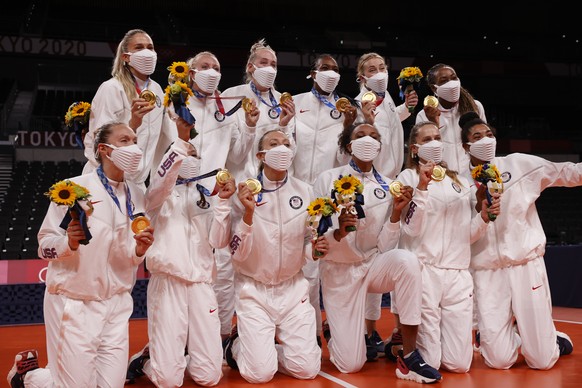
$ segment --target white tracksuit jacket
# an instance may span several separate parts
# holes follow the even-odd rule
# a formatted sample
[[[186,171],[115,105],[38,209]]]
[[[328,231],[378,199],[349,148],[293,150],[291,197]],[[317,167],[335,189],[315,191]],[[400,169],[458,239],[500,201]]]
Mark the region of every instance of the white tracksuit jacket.
[[[225,168],[227,160],[234,165],[242,163],[251,152],[255,135],[255,128],[247,126],[243,116],[243,121],[237,120],[236,114],[225,118],[223,122],[216,121],[215,114],[218,110],[215,99],[190,97],[188,108],[196,120],[195,127],[198,134],[191,142],[195,147],[201,159],[200,172],[205,173],[218,168]],[[210,177],[198,182],[211,190],[215,182],[215,177]]]
[[[312,185],[320,173],[340,165],[338,158],[338,137],[343,130],[343,113],[336,120],[329,114],[333,110],[321,101],[310,91],[293,97],[295,102],[296,112],[296,134],[297,152],[293,162],[293,176]],[[324,96],[334,107],[336,101],[332,93],[328,96]]]
[[[126,179],[142,185],[150,173],[154,173],[169,145],[175,140],[177,131],[174,123],[170,120],[163,107],[164,93],[160,85],[150,78],[148,89],[155,93],[159,99],[160,105],[156,105],[154,109],[143,117],[142,125],[136,131],[138,139],[137,144],[143,152],[143,155],[138,173],[126,175]],[[85,149],[84,154],[88,160],[82,173],[90,172],[98,166],[94,153],[94,143],[96,130],[106,123],[113,122],[121,122],[128,123],[131,118],[131,101],[127,96],[121,83],[116,78],[111,78],[100,85],[91,103],[91,111],[88,131],[84,140]]]

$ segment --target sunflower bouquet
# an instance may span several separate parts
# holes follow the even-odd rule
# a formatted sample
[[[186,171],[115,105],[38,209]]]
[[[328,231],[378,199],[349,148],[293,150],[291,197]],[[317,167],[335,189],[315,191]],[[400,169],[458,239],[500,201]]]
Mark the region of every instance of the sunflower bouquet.
[[[400,91],[400,95],[401,99],[405,100],[405,95],[417,89],[420,82],[423,76],[421,70],[417,67],[404,67],[397,78]],[[413,112],[416,106],[409,106],[408,108],[409,112]]]
[[[71,104],[68,109],[64,117],[66,126],[71,129],[75,132],[75,137],[77,144],[80,148],[84,148],[83,139],[84,139],[84,135],[88,129],[88,125],[90,116],[91,107],[90,103],[82,101],[78,101]]]
[[[364,217],[362,206],[364,202],[363,197],[363,185],[359,179],[349,174],[350,175],[341,176],[336,180],[334,182],[334,186],[332,192],[332,196],[334,199],[339,211],[340,211],[344,208],[352,214],[357,215],[359,219]],[[349,231],[354,231],[357,229],[354,225],[346,228]]]
[[[339,211],[332,199],[328,197],[318,197],[310,203],[307,209],[308,215],[307,222],[307,227],[310,229],[312,237],[312,242],[315,243],[318,237],[323,235],[332,225],[331,216]],[[323,256],[322,252],[315,250],[314,255],[317,256]]]
[[[189,105],[189,97],[193,96],[193,92],[188,85],[188,78],[189,68],[186,62],[173,62],[172,65],[167,68],[170,73],[168,77],[168,85],[165,90],[164,101],[164,106],[169,108],[170,104],[174,107],[175,113],[181,118],[191,125],[195,123],[195,119],[190,112],[186,105]],[[191,133],[190,138],[195,137],[196,133],[194,129],[192,129],[193,133]]]
[[[45,194],[53,202],[58,205],[63,205],[68,207],[69,209],[62,221],[60,227],[66,230],[71,219],[79,219],[85,233],[85,238],[79,242],[85,246],[92,237],[87,224],[87,217],[91,215],[94,209],[93,204],[90,199],[91,195],[86,188],[68,179],[54,183]]]
[[[488,163],[484,163],[473,168],[471,172],[472,177],[475,181],[480,183],[486,185],[487,189],[485,192],[489,205],[491,205],[492,201],[491,193],[497,192],[498,193],[503,193],[503,182],[501,178],[501,174],[495,165]],[[496,215],[488,213],[488,218],[492,221],[496,220]]]

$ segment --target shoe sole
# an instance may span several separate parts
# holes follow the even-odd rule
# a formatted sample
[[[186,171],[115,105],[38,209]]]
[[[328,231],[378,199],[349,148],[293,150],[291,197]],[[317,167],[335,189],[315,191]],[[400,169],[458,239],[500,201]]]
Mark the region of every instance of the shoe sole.
[[[420,375],[415,372],[411,371],[407,374],[402,373],[397,367],[396,371],[396,375],[399,379],[411,381],[418,383],[429,384],[433,384],[442,381],[442,377],[440,380],[427,378]]]

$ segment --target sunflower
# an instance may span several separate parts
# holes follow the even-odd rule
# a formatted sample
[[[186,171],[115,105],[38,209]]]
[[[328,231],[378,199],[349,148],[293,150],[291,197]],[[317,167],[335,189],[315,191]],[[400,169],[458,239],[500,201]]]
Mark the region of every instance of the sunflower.
[[[171,66],[168,67],[169,72],[170,70],[170,75],[176,80],[181,80],[186,78],[188,74],[189,69],[187,63],[185,62],[173,62]]]
[[[80,122],[85,125],[89,120],[91,104],[87,102],[81,101],[79,102],[75,102],[69,106],[68,110],[65,115],[65,123],[67,126],[71,126],[75,120]]]
[[[170,87],[169,85],[165,88],[165,92],[163,104],[165,107],[169,107],[170,103]]]
[[[74,204],[77,199],[75,188],[70,180],[64,180],[56,183],[50,187],[49,192],[45,193],[50,199],[58,205],[65,205],[70,207],[74,205]]]
[[[418,67],[406,67],[401,70],[401,71],[398,77],[397,76],[397,80],[399,80],[403,79],[410,82],[418,82],[422,79],[423,75],[421,71]]]
[[[309,215],[312,216],[320,214],[324,211],[324,207],[326,206],[326,203],[323,198],[317,198],[311,202],[307,209]]]
[[[347,195],[352,194],[356,192],[361,193],[363,188],[362,184],[358,178],[354,177],[351,174],[346,176],[341,177],[334,182],[334,187],[337,192],[341,195]]]
[[[501,175],[499,171],[495,165],[487,163],[474,167],[471,172],[473,179],[479,182],[496,181],[494,182],[502,183]]]

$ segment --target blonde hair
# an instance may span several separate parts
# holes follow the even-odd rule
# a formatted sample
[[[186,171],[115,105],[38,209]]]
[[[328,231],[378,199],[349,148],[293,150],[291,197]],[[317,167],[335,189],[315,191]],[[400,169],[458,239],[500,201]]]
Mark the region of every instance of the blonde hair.
[[[357,81],[360,85],[360,90],[365,89],[364,82],[360,82],[360,77],[364,76],[364,69],[365,63],[371,59],[377,58],[376,59],[382,60],[386,65],[386,59],[382,56],[379,54],[375,52],[370,52],[362,55],[360,57],[358,61],[357,68]]]
[[[135,86],[135,82],[132,74],[127,64],[123,59],[123,54],[127,53],[130,40],[137,34],[144,34],[150,36],[144,30],[138,29],[132,29],[127,32],[119,44],[116,51],[116,55],[114,59],[113,66],[111,74],[113,78],[116,78],[121,84],[130,102],[131,101],[138,96]]]
[[[253,44],[250,49],[250,53],[245,68],[245,72],[244,83],[249,83],[252,78],[251,74],[248,70],[248,65],[253,63],[257,56],[257,52],[264,49],[268,50],[276,57],[276,53],[266,42],[265,38],[263,38]]]
[[[194,82],[193,76],[190,75],[190,71],[194,71],[195,68],[198,62],[202,56],[209,56],[213,58],[219,65],[220,67],[220,63],[217,58],[212,52],[208,51],[202,51],[197,54],[193,57],[190,57],[186,62],[189,70],[188,79],[188,84],[191,88]]]

